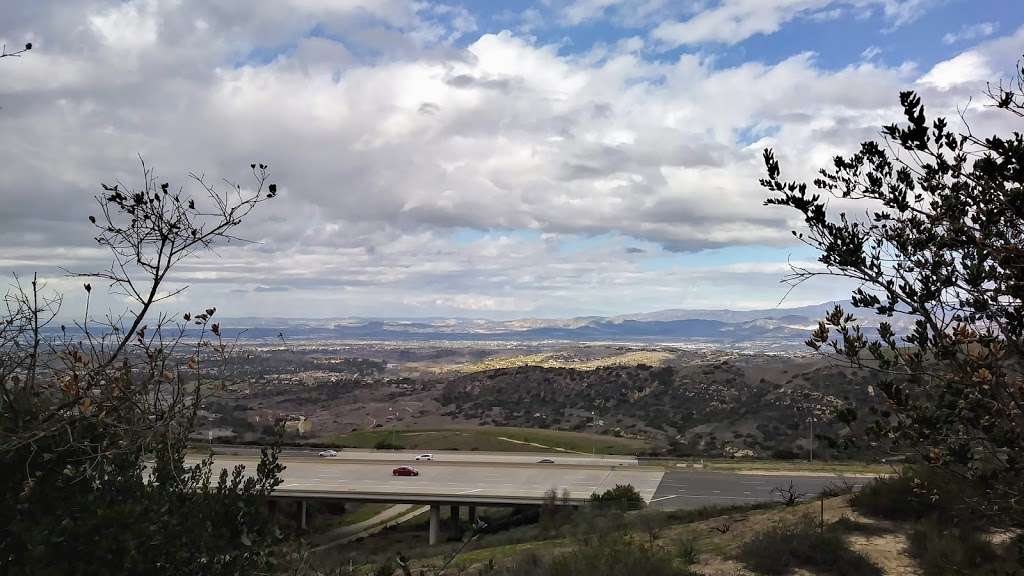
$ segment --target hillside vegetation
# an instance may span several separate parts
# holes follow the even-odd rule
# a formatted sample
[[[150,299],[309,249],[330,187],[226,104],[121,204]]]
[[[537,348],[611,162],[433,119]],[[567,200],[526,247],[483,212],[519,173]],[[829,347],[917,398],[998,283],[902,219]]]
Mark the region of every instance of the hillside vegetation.
[[[575,354],[563,353],[546,353],[501,357],[495,357],[480,361],[451,367],[453,371],[469,373],[490,370],[533,366],[547,368],[570,368],[580,370],[592,370],[600,368],[620,366],[634,366],[642,364],[657,366],[662,364],[673,357],[672,353],[661,351],[651,351],[643,350],[592,358],[581,357]]]
[[[657,451],[678,456],[753,456],[789,458],[803,456],[809,447],[810,419],[814,420],[815,449],[820,456],[838,457],[870,454],[862,445],[840,451],[838,443],[854,431],[833,419],[834,409],[849,403],[862,406],[870,402],[867,382],[825,362],[756,356],[714,362],[665,365],[608,366],[588,370],[526,366],[473,373],[451,379],[443,386],[439,401],[448,408],[448,414],[494,426],[522,426],[591,432],[651,440]]]

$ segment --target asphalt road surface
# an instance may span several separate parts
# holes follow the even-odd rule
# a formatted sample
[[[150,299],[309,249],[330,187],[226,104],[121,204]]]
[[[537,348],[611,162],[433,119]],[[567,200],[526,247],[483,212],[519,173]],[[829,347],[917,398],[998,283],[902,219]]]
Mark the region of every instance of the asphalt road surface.
[[[427,453],[432,454],[434,462],[479,463],[508,463],[529,464],[536,463],[542,459],[551,459],[557,465],[609,466],[614,465],[635,466],[639,464],[634,456],[596,455],[560,452],[505,452],[432,450],[399,450],[391,451],[348,448],[337,451],[337,455],[324,460],[376,461],[414,464],[416,456]],[[258,457],[260,446],[245,446],[213,445],[214,453],[229,456],[249,456]],[[282,448],[282,457],[290,458],[301,457],[316,457],[320,449],[286,447]],[[203,446],[197,445],[195,449],[199,450]]]
[[[712,505],[737,505],[768,501],[780,501],[781,497],[772,490],[777,487],[789,489],[791,481],[795,491],[809,497],[817,496],[827,485],[843,482],[838,476],[796,475],[778,475],[693,471],[669,471],[665,473],[653,497],[649,501],[653,508],[667,510],[699,508]],[[856,487],[861,485],[867,480],[859,477],[846,480]]]
[[[327,493],[328,497],[368,499],[369,495],[380,495],[388,501],[400,502],[402,496],[415,496],[420,502],[434,495],[446,499],[464,498],[467,503],[476,499],[508,499],[541,500],[549,489],[560,495],[566,490],[573,500],[582,500],[620,484],[632,484],[653,509],[669,510],[698,508],[713,505],[734,505],[781,500],[773,489],[790,487],[809,498],[817,495],[828,485],[843,482],[838,476],[715,472],[691,469],[665,471],[662,467],[630,465],[622,462],[554,454],[518,453],[433,452],[435,461],[414,462],[415,452],[351,452],[332,458],[318,458],[309,454],[281,458],[287,467],[282,476],[284,483],[277,489],[282,493]],[[216,455],[216,464],[229,469],[239,463],[254,471],[258,458],[254,455],[223,455]],[[394,477],[391,470],[398,465],[412,466],[421,473],[416,477]],[[554,458],[555,464],[537,464],[538,456]],[[850,477],[849,482],[858,488],[867,479]]]
[[[594,492],[602,492],[620,484],[632,484],[646,500],[653,497],[665,470],[659,467],[627,466],[590,466],[528,463],[483,463],[446,461],[416,462],[405,460],[397,462],[357,462],[339,458],[297,459],[281,459],[287,467],[282,476],[284,483],[277,489],[281,492],[329,492],[331,497],[344,498],[346,494],[357,495],[419,496],[464,497],[468,503],[477,498],[516,498],[543,499],[546,491],[553,489],[560,496],[565,489],[573,499],[586,499]],[[229,469],[239,463],[253,471],[258,461],[252,456],[215,456],[215,464]],[[416,477],[394,477],[391,470],[398,465],[414,466],[421,474]]]

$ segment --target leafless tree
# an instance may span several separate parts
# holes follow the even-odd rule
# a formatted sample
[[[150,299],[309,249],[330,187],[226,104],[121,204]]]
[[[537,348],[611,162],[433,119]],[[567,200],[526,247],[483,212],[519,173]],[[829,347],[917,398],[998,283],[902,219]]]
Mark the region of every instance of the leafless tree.
[[[269,525],[254,519],[261,514],[253,498],[268,495],[280,481],[276,451],[265,452],[255,474],[245,475],[241,468],[222,472],[216,485],[211,487],[212,460],[187,465],[184,453],[204,396],[225,385],[224,366],[235,344],[225,341],[212,307],[178,316],[156,311],[155,305],[183,292],[185,286],[167,287],[171,273],[185,259],[225,243],[243,241],[233,231],[257,206],[277,195],[265,164],[251,164],[253,183],[246,187],[226,182],[218,187],[200,175],[191,174],[197,197],[158,181],[153,170],[142,163],[142,183],[134,187],[118,182],[102,185],[102,193],[95,196],[98,216],[88,216],[96,230],[95,242],[109,250],[111,265],[99,272],[67,274],[83,280],[84,314],[69,326],[58,322],[64,299],[50,291],[34,276],[29,284],[17,278],[5,296],[0,326],[0,468],[0,558],[26,557],[37,531],[45,541],[50,530],[66,541],[75,539],[75,523],[63,525],[41,511],[32,516],[32,503],[63,497],[72,491],[100,506],[107,505],[104,494],[137,493],[140,499],[137,514],[149,515],[148,506],[193,502],[192,509],[167,511],[195,519],[210,514],[197,525],[235,535],[231,541],[179,543],[180,549],[165,552],[186,573],[212,558],[230,558],[250,570],[265,559],[267,552],[253,543],[273,536]],[[137,545],[132,557],[146,567],[150,551],[168,549],[150,544],[164,535],[135,527],[118,535],[123,546]],[[94,284],[131,302],[126,310],[93,315]],[[200,498],[212,492],[233,508],[235,521],[224,524],[222,512]],[[78,506],[78,525],[103,525],[85,506]],[[22,573],[54,571],[48,564],[25,567]],[[191,532],[187,520],[170,524]],[[142,464],[146,454],[153,459],[147,467]]]
[[[24,53],[29,51],[33,48],[33,44],[30,42],[26,43],[22,49],[11,52],[7,52],[6,48],[6,44],[0,45],[0,58],[11,57],[20,57]]]
[[[88,280],[105,282],[110,292],[132,300],[131,308],[96,321],[90,314],[92,283],[85,282],[86,310],[71,331],[64,325],[54,335],[47,335],[63,303],[60,295],[44,295],[36,278],[27,289],[19,281],[6,297],[7,309],[0,335],[4,352],[0,374],[0,392],[17,425],[1,432],[0,451],[14,450],[48,436],[64,433],[68,419],[97,411],[118,416],[118,426],[132,425],[138,431],[165,432],[169,426],[192,423],[202,388],[199,384],[202,360],[223,360],[230,351],[214,318],[215,307],[176,318],[162,312],[153,317],[153,305],[183,292],[187,287],[166,288],[168,274],[184,259],[219,242],[239,241],[232,231],[259,204],[276,195],[276,185],[268,183],[267,166],[252,164],[255,185],[247,189],[231,184],[222,193],[201,176],[191,175],[205,195],[205,203],[156,181],[154,171],[143,163],[141,187],[132,188],[120,183],[103,186],[103,193],[95,197],[100,215],[88,217],[97,230],[95,241],[110,250],[111,264],[105,271],[74,274]],[[183,357],[180,349],[190,334],[191,354]],[[190,390],[184,383],[188,372],[196,375]],[[132,436],[143,442],[147,434]],[[215,373],[222,385],[224,375]]]
[[[806,495],[797,489],[791,480],[788,486],[781,486],[773,488],[772,493],[778,495],[786,506],[792,506],[798,504]]]

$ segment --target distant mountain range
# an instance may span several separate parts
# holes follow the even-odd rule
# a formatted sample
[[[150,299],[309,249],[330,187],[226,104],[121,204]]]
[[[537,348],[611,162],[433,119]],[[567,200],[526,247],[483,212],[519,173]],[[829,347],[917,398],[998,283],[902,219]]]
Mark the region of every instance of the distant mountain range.
[[[330,339],[335,340],[375,340],[416,341],[439,340],[466,341],[504,340],[521,341],[704,343],[733,345],[758,343],[787,346],[801,344],[824,314],[838,303],[850,311],[850,302],[830,302],[811,306],[744,311],[674,309],[609,317],[579,317],[563,319],[524,319],[504,321],[458,318],[383,319],[377,318],[297,319],[275,318],[232,318],[221,321],[226,333],[230,335],[244,331],[242,339],[273,340],[281,335],[290,340]],[[857,310],[867,327],[876,327],[879,320],[871,311]]]

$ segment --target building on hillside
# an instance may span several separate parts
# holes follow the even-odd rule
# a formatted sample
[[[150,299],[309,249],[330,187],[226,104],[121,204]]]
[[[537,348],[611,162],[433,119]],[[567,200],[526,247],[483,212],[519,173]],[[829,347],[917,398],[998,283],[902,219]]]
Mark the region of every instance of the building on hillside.
[[[284,424],[285,432],[296,432],[300,437],[312,431],[312,422],[302,415],[289,415]]]

